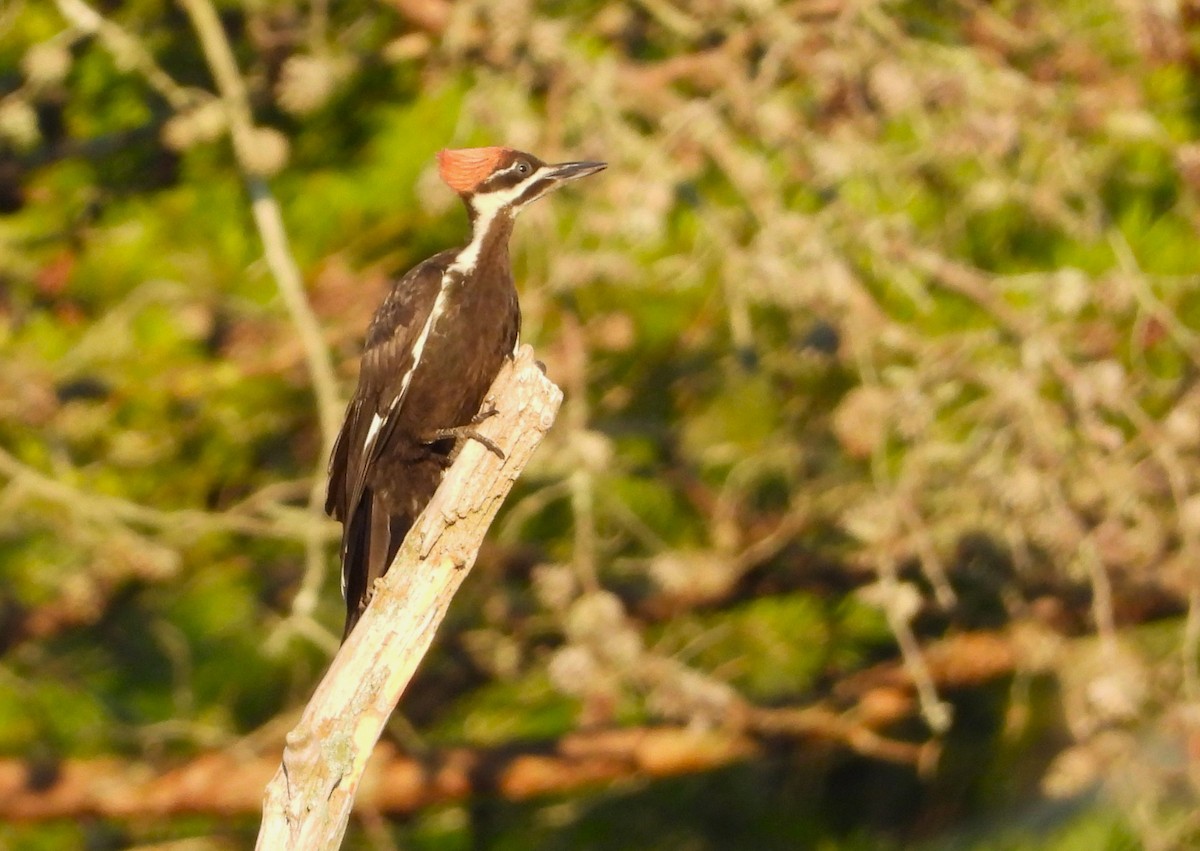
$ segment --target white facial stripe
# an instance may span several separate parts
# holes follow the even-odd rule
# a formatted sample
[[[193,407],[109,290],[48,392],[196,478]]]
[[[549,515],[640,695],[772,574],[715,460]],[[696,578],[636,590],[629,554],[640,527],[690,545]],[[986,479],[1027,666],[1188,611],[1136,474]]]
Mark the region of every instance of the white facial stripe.
[[[553,166],[542,166],[530,175],[526,180],[522,182],[518,188],[522,190],[527,189],[537,183],[544,178],[551,176],[554,170]],[[550,184],[545,190],[522,204],[522,207],[545,194],[555,184]]]

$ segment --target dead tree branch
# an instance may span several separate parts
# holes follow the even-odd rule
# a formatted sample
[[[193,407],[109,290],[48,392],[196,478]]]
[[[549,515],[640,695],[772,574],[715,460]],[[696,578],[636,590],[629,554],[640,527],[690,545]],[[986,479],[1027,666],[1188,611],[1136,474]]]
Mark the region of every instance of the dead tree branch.
[[[296,728],[287,737],[282,764],[266,790],[258,849],[324,849],[338,847],[368,760],[388,718],[428,648],[456,590],[468,574],[486,532],[505,497],[554,420],[562,398],[560,390],[544,375],[530,348],[525,346],[494,382],[490,395],[500,413],[484,422],[480,431],[498,445],[505,457],[501,460],[475,441],[468,441],[430,504],[408,536],[386,577],[378,583],[372,602],[316,690]]]

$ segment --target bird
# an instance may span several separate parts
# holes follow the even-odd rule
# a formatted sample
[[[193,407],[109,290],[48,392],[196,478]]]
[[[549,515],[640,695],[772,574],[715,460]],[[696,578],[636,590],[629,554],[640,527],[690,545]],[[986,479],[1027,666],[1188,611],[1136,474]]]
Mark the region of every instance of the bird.
[[[342,593],[347,607],[343,641],[348,637],[372,597],[375,581],[385,573],[409,531],[434,494],[460,440],[475,439],[499,455],[499,449],[474,428],[495,411],[484,398],[505,361],[513,357],[519,342],[521,315],[509,254],[509,241],[516,215],[527,205],[568,182],[604,170],[606,162],[581,161],[547,164],[533,155],[505,146],[440,150],[436,157],[441,180],[463,200],[470,223],[470,240],[461,248],[445,250],[419,263],[394,282],[366,330],[358,382],[330,457],[325,512],[341,522]]]

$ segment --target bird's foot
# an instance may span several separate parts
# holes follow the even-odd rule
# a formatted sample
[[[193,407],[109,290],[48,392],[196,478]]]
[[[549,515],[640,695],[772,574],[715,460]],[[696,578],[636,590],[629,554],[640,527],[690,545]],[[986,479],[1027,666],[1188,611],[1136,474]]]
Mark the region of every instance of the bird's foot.
[[[494,441],[478,432],[473,426],[482,420],[477,418],[470,423],[462,426],[439,429],[426,435],[422,439],[422,443],[429,444],[448,439],[470,439],[480,443],[488,450],[497,456],[500,460],[505,460],[505,454]],[[493,409],[482,418],[485,419],[497,412]]]
[[[499,410],[491,400],[485,400],[484,404],[471,421],[470,425],[477,425],[498,414]]]

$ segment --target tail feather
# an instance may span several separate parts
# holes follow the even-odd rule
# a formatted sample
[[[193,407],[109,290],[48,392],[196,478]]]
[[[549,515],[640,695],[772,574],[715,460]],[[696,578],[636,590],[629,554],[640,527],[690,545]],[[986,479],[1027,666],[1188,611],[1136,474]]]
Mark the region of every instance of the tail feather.
[[[371,544],[371,521],[373,498],[368,491],[356,506],[354,512],[344,520],[342,551],[342,589],[347,611],[343,640],[347,637],[366,605],[368,584],[368,555]]]
[[[373,593],[375,581],[386,573],[416,518],[406,515],[389,515],[369,491],[360,502],[350,521],[344,527],[343,588],[347,612],[342,641],[346,639],[366,608]]]
[[[441,479],[444,465],[430,457],[406,465],[402,474],[403,487],[383,494],[368,485],[343,525],[343,589],[347,613],[343,642],[365,610],[373,593],[375,581],[385,574],[419,515],[432,498]],[[401,480],[401,476],[396,474],[391,481]]]

